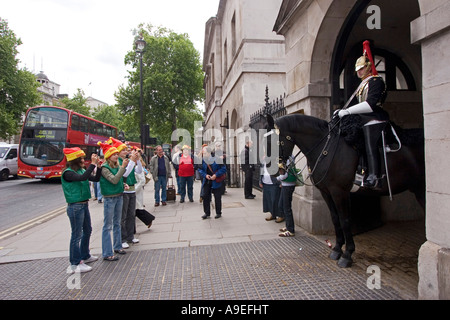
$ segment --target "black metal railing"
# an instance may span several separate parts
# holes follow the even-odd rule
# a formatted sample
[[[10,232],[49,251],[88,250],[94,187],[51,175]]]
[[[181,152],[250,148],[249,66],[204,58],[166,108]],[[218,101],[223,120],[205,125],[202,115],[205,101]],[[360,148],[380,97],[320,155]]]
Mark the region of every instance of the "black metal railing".
[[[259,110],[254,113],[250,116],[250,128],[255,129],[258,135],[260,135],[259,129],[266,129],[267,123],[266,116],[270,114],[273,118],[277,118],[287,114],[287,112],[284,103],[285,95],[270,101],[269,96],[269,91],[268,86],[266,86],[265,93],[265,105]],[[257,157],[257,163],[255,167],[255,171],[253,177],[253,187],[259,189],[260,166],[259,157]],[[253,151],[257,151],[259,155],[259,148],[263,147],[258,144],[259,143],[254,143],[253,147],[257,149]],[[261,140],[259,136],[258,137],[258,141]]]

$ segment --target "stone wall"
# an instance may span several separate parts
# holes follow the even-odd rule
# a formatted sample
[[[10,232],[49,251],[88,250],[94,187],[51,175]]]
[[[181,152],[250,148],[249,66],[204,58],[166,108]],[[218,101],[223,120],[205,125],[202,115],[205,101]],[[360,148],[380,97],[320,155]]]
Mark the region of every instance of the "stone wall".
[[[450,240],[450,181],[450,172],[448,168],[450,149],[450,134],[448,127],[450,120],[450,76],[449,72],[450,50],[450,4],[447,0],[425,1],[419,1],[421,9],[421,16],[411,23],[411,37],[412,43],[421,44],[423,64],[423,88],[426,165],[426,232],[427,242],[421,247],[419,255],[419,299],[450,299],[450,260],[449,256]]]

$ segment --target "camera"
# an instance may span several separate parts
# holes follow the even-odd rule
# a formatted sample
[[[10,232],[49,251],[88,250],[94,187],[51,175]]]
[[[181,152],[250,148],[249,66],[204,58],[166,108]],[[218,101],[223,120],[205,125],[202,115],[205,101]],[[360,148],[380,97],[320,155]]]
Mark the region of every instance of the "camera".
[[[125,157],[128,159],[129,157],[130,159],[130,155],[128,153]]]

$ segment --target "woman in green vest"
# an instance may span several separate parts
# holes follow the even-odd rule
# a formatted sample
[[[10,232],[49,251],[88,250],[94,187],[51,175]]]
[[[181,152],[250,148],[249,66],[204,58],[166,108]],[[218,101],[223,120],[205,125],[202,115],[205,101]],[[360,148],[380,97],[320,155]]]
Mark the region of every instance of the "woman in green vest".
[[[108,143],[113,145],[119,152],[119,165],[121,165],[125,159],[129,159],[129,163],[123,176],[124,181],[129,188],[124,190],[123,197],[123,203],[121,225],[122,248],[125,249],[129,248],[128,242],[134,244],[140,241],[134,237],[136,216],[136,197],[135,186],[136,182],[135,173],[141,173],[143,170],[141,163],[138,161],[139,155],[135,149],[129,153],[127,145],[121,141],[111,137],[109,138]]]
[[[69,218],[72,230],[71,235],[69,255],[70,265],[67,270],[68,273],[79,272],[89,272],[92,268],[85,264],[97,260],[97,257],[90,255],[89,246],[90,238],[92,230],[90,213],[89,211],[88,202],[91,196],[89,181],[97,182],[100,178],[102,169],[98,168],[95,177],[92,173],[98,164],[98,156],[92,153],[91,162],[86,171],[84,161],[85,155],[84,151],[77,147],[73,148],[64,148],[63,151],[67,159],[66,169],[64,171],[61,178],[62,186],[67,205],[67,214]]]
[[[104,222],[102,232],[102,255],[104,260],[109,261],[116,261],[118,259],[113,252],[121,254],[127,253],[122,249],[121,226],[121,221],[123,201],[123,196],[124,186],[123,175],[128,164],[129,160],[125,159],[120,167],[118,160],[119,151],[111,145],[99,142],[98,144],[102,147],[104,157],[106,161],[102,167],[102,175],[100,179],[100,184],[101,192],[104,198]],[[113,234],[113,242],[111,238],[111,230]]]

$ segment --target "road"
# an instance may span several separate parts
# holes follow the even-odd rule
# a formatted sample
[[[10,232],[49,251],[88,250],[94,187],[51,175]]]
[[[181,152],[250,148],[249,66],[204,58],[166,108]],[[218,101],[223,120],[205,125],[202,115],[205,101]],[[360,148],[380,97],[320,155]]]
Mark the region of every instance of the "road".
[[[5,181],[0,181],[0,231],[11,228],[52,211],[61,208],[66,205],[60,181],[44,181],[33,179],[22,178],[16,179],[11,178]]]

